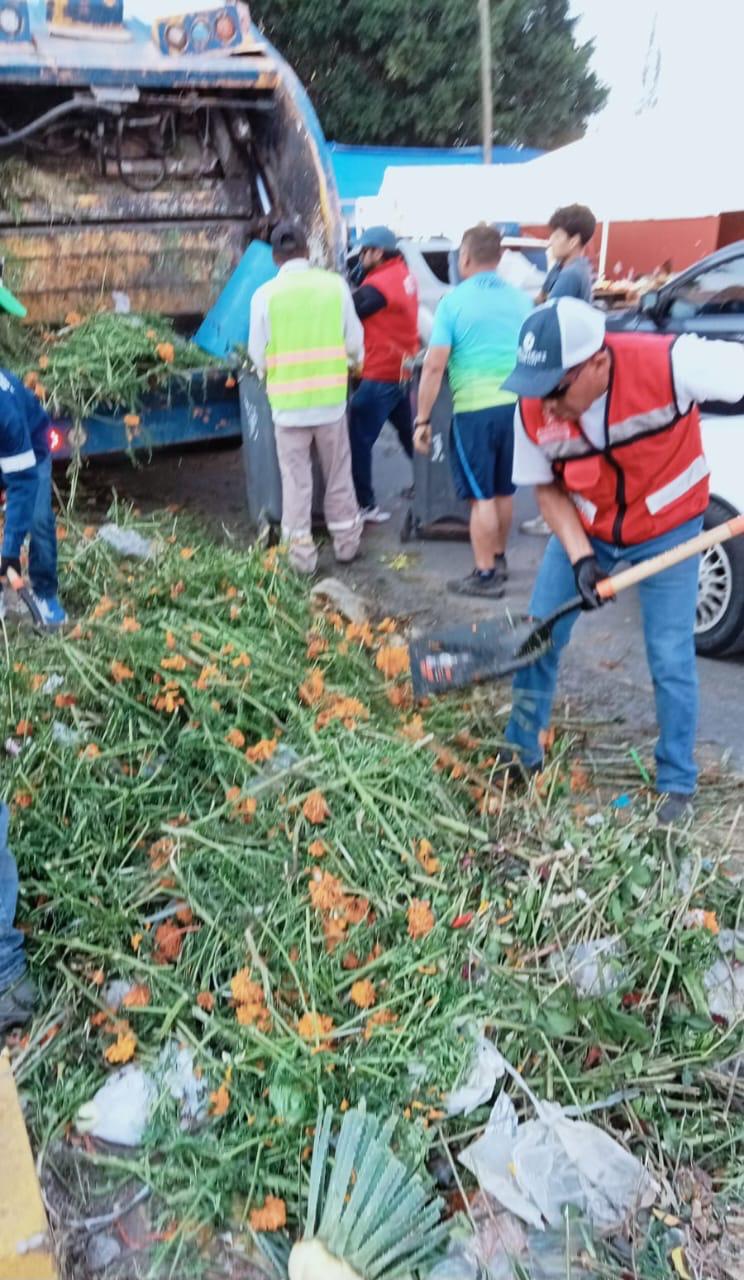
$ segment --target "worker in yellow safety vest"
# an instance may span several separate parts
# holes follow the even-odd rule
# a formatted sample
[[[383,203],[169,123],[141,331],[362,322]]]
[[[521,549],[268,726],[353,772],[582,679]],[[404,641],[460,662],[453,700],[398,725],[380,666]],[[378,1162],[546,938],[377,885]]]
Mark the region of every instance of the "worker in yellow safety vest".
[[[310,265],[306,235],[296,224],[284,221],[275,228],[270,242],[279,274],[256,291],[251,303],[249,355],[259,375],[264,377],[272,411],[283,491],[282,534],[288,546],[291,565],[300,572],[313,573],[317,565],[317,551],[312,534],[313,477],[311,447],[314,443],[325,482],[324,513],[337,560],[348,563],[357,555],[363,528],[353,483],[346,413],[349,369],[361,366],[364,352],[363,331],[346,281],[336,273]]]

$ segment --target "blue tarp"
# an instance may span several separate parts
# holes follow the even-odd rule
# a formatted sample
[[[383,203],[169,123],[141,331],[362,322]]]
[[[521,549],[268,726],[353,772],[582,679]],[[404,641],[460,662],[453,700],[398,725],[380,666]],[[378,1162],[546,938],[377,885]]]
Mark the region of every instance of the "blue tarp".
[[[387,167],[419,165],[473,165],[482,163],[482,151],[480,147],[446,148],[359,146],[330,142],[329,146],[342,202],[345,206],[359,198],[378,195]],[[494,147],[492,160],[497,164],[521,163],[537,157],[543,153],[532,148]]]

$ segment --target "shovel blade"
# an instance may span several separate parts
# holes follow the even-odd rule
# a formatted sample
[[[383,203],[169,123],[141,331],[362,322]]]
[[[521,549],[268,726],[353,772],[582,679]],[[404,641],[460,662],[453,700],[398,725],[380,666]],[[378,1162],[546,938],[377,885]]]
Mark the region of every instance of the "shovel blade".
[[[452,628],[413,640],[410,645],[411,672],[414,695],[419,698],[506,676],[537,660],[551,645],[551,629],[539,620],[527,617],[488,620]]]

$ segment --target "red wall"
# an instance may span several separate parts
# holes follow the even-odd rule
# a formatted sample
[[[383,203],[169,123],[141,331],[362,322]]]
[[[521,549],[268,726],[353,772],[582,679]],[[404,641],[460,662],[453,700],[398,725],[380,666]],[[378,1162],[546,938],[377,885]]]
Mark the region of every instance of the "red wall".
[[[620,222],[610,224],[607,264],[607,277],[626,276],[631,270],[636,277],[648,273],[666,261],[671,260],[673,272],[680,271],[723,244],[744,236],[744,213],[702,218],[658,221]],[[594,264],[598,264],[601,239],[601,223],[586,251]],[[547,227],[523,226],[523,233],[529,235],[546,236],[550,233]],[[732,232],[721,240],[722,224],[730,218]]]
[[[738,240],[744,240],[744,212],[738,212],[736,213],[728,213],[721,215],[718,243],[718,247],[723,247]]]

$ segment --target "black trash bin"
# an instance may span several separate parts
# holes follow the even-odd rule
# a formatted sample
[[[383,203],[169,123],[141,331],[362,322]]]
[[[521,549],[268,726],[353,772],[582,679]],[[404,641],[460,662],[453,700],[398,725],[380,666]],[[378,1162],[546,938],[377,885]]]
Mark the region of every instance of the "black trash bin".
[[[281,527],[282,511],[282,485],[277,453],[272,413],[264,386],[252,372],[244,371],[239,378],[239,392],[243,445],[242,449],[249,517],[261,537],[278,534]],[[313,525],[323,527],[324,482],[318,459],[313,449]]]
[[[469,539],[470,504],[456,496],[450,465],[451,428],[453,412],[453,401],[446,373],[431,416],[432,447],[428,457],[414,452],[414,494],[401,530],[401,541],[406,542],[415,537],[423,539]],[[421,372],[420,363],[413,374],[412,393],[416,405]]]

